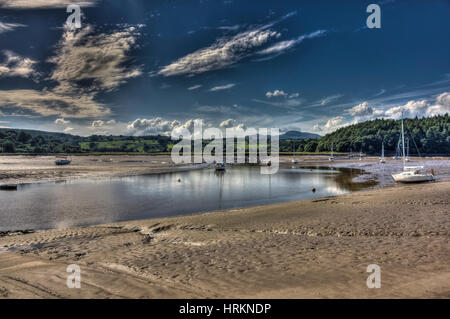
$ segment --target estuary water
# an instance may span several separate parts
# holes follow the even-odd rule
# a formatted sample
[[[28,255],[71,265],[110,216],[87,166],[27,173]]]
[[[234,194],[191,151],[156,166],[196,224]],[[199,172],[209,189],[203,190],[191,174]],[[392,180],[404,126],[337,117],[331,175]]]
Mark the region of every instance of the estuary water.
[[[305,168],[280,169],[276,175],[261,175],[259,167],[230,167],[225,173],[218,173],[213,169],[207,169],[152,175],[95,179],[83,179],[61,182],[20,185],[17,191],[0,191],[0,231],[35,229],[56,229],[79,226],[84,226],[122,221],[175,216],[202,212],[299,200],[347,193],[362,187],[351,181],[360,171],[347,169]]]

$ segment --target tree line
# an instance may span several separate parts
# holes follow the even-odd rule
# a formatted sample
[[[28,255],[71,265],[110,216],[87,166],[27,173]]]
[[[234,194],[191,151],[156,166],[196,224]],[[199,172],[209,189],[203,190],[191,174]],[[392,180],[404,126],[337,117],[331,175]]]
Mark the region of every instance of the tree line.
[[[67,134],[15,129],[0,129],[0,152],[7,153],[51,154],[72,153],[119,153],[117,152],[150,154],[159,153],[169,153],[176,142],[165,136],[146,136],[142,137],[128,136],[107,136],[95,135],[88,137],[75,136]],[[383,143],[385,148],[386,154],[395,153],[399,145],[401,129],[401,124],[400,120],[384,119],[377,119],[341,128],[319,139],[294,139],[280,140],[280,153],[290,153],[294,151],[298,153],[317,153],[330,152],[332,147],[335,152],[362,152],[372,155],[379,154]],[[405,134],[410,143],[410,154],[417,154],[417,149],[424,154],[450,154],[450,115],[445,115],[422,118],[405,119]],[[209,141],[204,141],[205,146]]]

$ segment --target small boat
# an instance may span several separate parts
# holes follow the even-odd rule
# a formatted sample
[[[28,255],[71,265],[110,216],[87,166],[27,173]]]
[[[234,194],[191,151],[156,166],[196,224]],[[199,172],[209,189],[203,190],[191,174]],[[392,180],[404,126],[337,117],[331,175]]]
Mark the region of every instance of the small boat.
[[[385,157],[384,146],[384,141],[382,144],[382,155],[381,153],[380,163],[382,164],[386,163]]]
[[[225,171],[226,169],[226,164],[224,163],[216,163],[215,166],[215,170],[218,171]]]
[[[432,173],[428,173],[424,171],[424,167],[423,166],[420,166],[416,167],[404,167],[404,171],[400,173],[392,175],[396,183],[416,183],[433,181],[434,180],[434,176]]]
[[[6,191],[17,190],[18,188],[18,186],[16,185],[0,185],[0,190],[8,190]]]
[[[334,146],[332,142],[331,151],[331,156],[329,157],[329,161],[332,162],[334,162],[335,158],[334,157],[334,153],[333,146]]]
[[[60,158],[56,160],[55,163],[58,166],[68,165],[71,164],[72,161],[66,157],[57,157]]]
[[[424,166],[408,167],[406,166],[406,162],[405,142],[404,129],[403,112],[402,117],[401,123],[402,127],[402,139],[403,161],[404,167],[403,172],[396,174],[391,175],[396,183],[411,183],[428,182],[434,180],[434,173],[431,169],[430,173],[424,171]]]

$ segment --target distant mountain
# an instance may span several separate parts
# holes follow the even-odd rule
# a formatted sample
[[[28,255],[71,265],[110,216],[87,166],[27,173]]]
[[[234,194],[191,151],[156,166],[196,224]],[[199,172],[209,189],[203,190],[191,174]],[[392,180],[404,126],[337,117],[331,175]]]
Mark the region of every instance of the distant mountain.
[[[321,138],[321,136],[316,134],[305,132],[293,131],[289,131],[279,136],[281,140],[294,139],[317,139]]]

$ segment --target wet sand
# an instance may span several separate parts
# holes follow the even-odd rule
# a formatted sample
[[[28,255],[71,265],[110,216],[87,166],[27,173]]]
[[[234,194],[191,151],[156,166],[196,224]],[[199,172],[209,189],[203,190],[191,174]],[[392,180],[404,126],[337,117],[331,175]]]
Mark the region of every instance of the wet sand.
[[[156,219],[77,228],[26,233],[20,232],[0,234],[0,298],[401,298],[450,298],[450,292],[450,183],[446,174],[448,167],[447,161],[434,161],[440,168],[440,182],[415,185],[393,185],[339,196],[173,218]],[[81,268],[81,289],[68,289],[66,285],[66,266],[77,263]],[[374,263],[381,267],[381,289],[368,289],[366,267]],[[365,165],[372,177],[376,174],[376,164],[370,158],[362,163],[342,163],[338,161],[332,165]],[[326,164],[315,158],[310,161],[304,158],[302,164]]]

